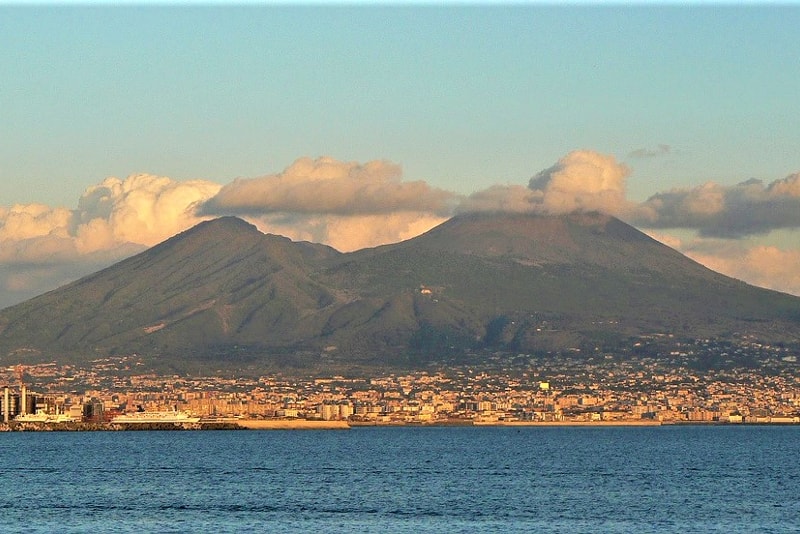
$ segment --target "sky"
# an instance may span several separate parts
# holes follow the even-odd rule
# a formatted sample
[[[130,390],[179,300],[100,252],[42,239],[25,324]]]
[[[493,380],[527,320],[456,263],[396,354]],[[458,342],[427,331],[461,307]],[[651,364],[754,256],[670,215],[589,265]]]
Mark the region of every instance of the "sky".
[[[118,7],[100,4],[0,4],[0,307],[8,306],[105,267],[213,216],[240,215],[264,231],[328,244],[345,251],[411,238],[458,213],[476,209],[560,213],[575,210],[601,210],[615,215],[710,268],[760,286],[800,295],[800,49],[797,45],[800,4],[556,4],[552,3],[422,4],[155,4],[130,2]]]

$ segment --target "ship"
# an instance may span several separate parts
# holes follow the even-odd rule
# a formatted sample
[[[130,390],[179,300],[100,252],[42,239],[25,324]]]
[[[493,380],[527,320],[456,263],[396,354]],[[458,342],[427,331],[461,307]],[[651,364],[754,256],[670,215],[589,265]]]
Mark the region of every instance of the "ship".
[[[120,424],[147,424],[170,423],[174,424],[189,423],[198,423],[201,417],[195,417],[181,411],[144,411],[142,412],[136,412],[128,413],[116,416],[109,422]]]
[[[47,414],[42,412],[38,412],[35,414],[28,414],[18,415],[13,421],[20,422],[45,423],[61,423],[76,422],[76,419],[66,414],[57,414],[59,415]]]

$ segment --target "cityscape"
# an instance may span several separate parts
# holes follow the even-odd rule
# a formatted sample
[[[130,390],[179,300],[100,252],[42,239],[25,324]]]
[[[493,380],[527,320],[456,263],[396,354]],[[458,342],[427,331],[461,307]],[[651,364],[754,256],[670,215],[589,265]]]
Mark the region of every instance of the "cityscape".
[[[145,2],[8,2],[0,6],[0,124],[7,125],[0,148],[0,488],[0,533],[213,532],[481,534],[556,533],[797,532],[800,515],[800,135],[799,2],[432,2]]]
[[[682,344],[665,335],[636,340],[624,356],[605,353],[548,356],[496,353],[474,364],[432,365],[428,370],[390,373],[379,376],[320,376],[294,377],[280,373],[253,377],[160,375],[145,371],[137,355],[96,359],[89,369],[53,363],[3,368],[0,378],[5,385],[2,398],[3,429],[32,430],[72,425],[69,429],[119,428],[114,421],[130,421],[130,414],[179,414],[185,419],[168,420],[183,428],[202,428],[213,423],[252,421],[292,423],[341,422],[336,428],[363,425],[427,425],[636,424],[723,423],[800,424],[800,371],[797,347],[765,345],[744,337],[735,343],[700,340]]]

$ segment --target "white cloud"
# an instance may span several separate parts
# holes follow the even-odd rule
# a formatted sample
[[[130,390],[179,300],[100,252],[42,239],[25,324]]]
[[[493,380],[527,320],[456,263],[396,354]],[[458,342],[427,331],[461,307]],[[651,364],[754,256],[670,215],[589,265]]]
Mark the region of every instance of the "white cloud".
[[[342,216],[365,214],[380,214],[401,212],[448,213],[450,209],[449,202],[455,197],[452,193],[432,187],[423,181],[403,182],[401,169],[398,165],[384,161],[372,161],[365,164],[350,162],[340,162],[328,157],[315,159],[300,158],[281,173],[252,179],[238,179],[224,187],[216,196],[206,203],[203,209],[203,213],[259,215],[270,213],[285,213],[330,214]]]
[[[800,296],[800,250],[784,250],[774,246],[757,245],[743,250],[722,251],[686,251],[689,257],[713,270],[744,281],[756,286],[768,288]]]
[[[555,214],[596,211],[618,216],[631,209],[631,205],[626,199],[626,179],[630,172],[626,165],[616,162],[615,157],[588,150],[577,150],[569,153],[551,167],[540,172],[530,179],[527,188],[519,185],[496,185],[470,195],[461,201],[456,212],[486,211],[507,212],[525,212]]]
[[[204,180],[176,181],[166,177],[141,174],[122,179],[111,177],[87,189],[80,198],[76,209],[53,208],[36,204],[0,209],[0,307],[45,291],[119,260],[132,253],[153,245],[218,214],[243,214],[263,231],[326,244],[347,251],[399,241],[414,237],[447,219],[454,194],[428,186],[423,182],[401,182],[400,166],[386,162],[344,163],[328,158],[301,158],[280,174],[249,180],[237,180],[225,187]]]
[[[347,252],[397,242],[415,237],[445,221],[448,217],[441,217],[431,214],[408,212],[399,212],[380,215],[355,215],[351,216],[302,214],[298,215],[263,215],[259,217],[243,217],[258,227],[262,232],[282,235],[296,241],[308,241],[326,244],[342,252]]]
[[[12,242],[49,236],[67,237],[74,215],[71,211],[61,208],[52,208],[39,204],[30,204],[28,205],[16,205],[8,209],[0,207],[0,242]]]
[[[151,246],[203,220],[195,214],[197,206],[215,195],[221,189],[218,184],[200,180],[180,182],[164,177],[141,174],[131,176],[124,180],[109,177],[100,184],[87,189],[79,201],[78,220],[75,236],[82,251],[87,252],[102,250],[119,243],[135,243]]]
[[[201,207],[201,214],[239,215],[255,223],[261,231],[287,236],[292,239],[325,243],[341,251],[348,251],[401,241],[417,235],[446,220],[450,215],[456,194],[432,187],[423,181],[403,182],[399,165],[384,161],[372,161],[367,163],[343,162],[327,157],[315,159],[300,158],[281,173],[250,179],[238,179],[224,187]]]
[[[614,157],[587,150],[572,151],[559,160],[554,166],[539,173],[530,180],[529,188],[542,194],[539,206],[543,211],[553,214],[559,214],[577,211],[598,211],[614,215],[618,215],[626,211],[629,205],[626,199],[626,179],[630,172],[627,166],[616,161]]]
[[[330,245],[344,252],[413,238],[444,221],[454,212],[476,211],[558,213],[574,211],[601,211],[622,217],[650,230],[652,235],[709,267],[757,285],[800,294],[800,251],[731,239],[779,228],[800,228],[800,172],[766,185],[755,179],[732,187],[711,183],[688,189],[677,189],[659,193],[637,206],[626,200],[626,180],[631,171],[611,156],[583,149],[566,154],[555,165],[536,174],[527,184],[496,185],[463,198],[420,181],[403,182],[400,166],[382,160],[364,163],[340,162],[330,158],[300,158],[282,172],[258,178],[236,180],[225,186],[202,180],[176,181],[166,177],[141,174],[122,179],[109,178],[85,190],[74,210],[35,204],[0,207],[0,307],[28,298],[103,267],[150,246],[215,215],[239,214],[266,232]],[[683,240],[672,237],[674,227],[699,232],[699,238]],[[670,149],[661,147],[654,152],[667,153]],[[706,239],[710,236],[720,236],[728,239]]]
[[[692,188],[675,189],[654,195],[638,207],[632,220],[635,224],[656,228],[696,228],[703,236],[734,238],[750,235],[767,233],[772,230],[783,228],[800,228],[800,172],[766,185],[761,181],[753,179],[733,186],[724,186],[713,182]]]
[[[198,180],[182,182],[152,175],[135,175],[125,179],[111,178],[87,189],[80,198],[77,209],[53,208],[39,204],[21,205],[0,209],[0,296],[0,307],[45,291],[110,264],[146,247],[154,245],[203,220],[195,214],[197,204],[213,196],[221,187],[217,184]]]

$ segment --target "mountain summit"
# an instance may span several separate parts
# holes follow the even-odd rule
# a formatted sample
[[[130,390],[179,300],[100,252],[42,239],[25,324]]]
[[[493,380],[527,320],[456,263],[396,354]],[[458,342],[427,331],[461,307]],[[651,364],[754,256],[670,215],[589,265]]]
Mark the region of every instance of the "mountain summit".
[[[64,287],[0,311],[0,363],[51,360],[63,356],[91,360],[103,355],[137,353],[159,367],[181,369],[196,362],[312,367],[318,364],[410,364],[478,349],[530,352],[610,345],[629,336],[664,333],[686,338],[730,336],[735,331],[774,340],[799,337],[800,331],[800,298],[754,287],[710,271],[615,218],[597,213],[556,216],[509,214],[469,214],[456,217],[422,235],[400,243],[344,254],[329,247],[263,234],[253,226],[232,216],[205,222],[146,251]]]

